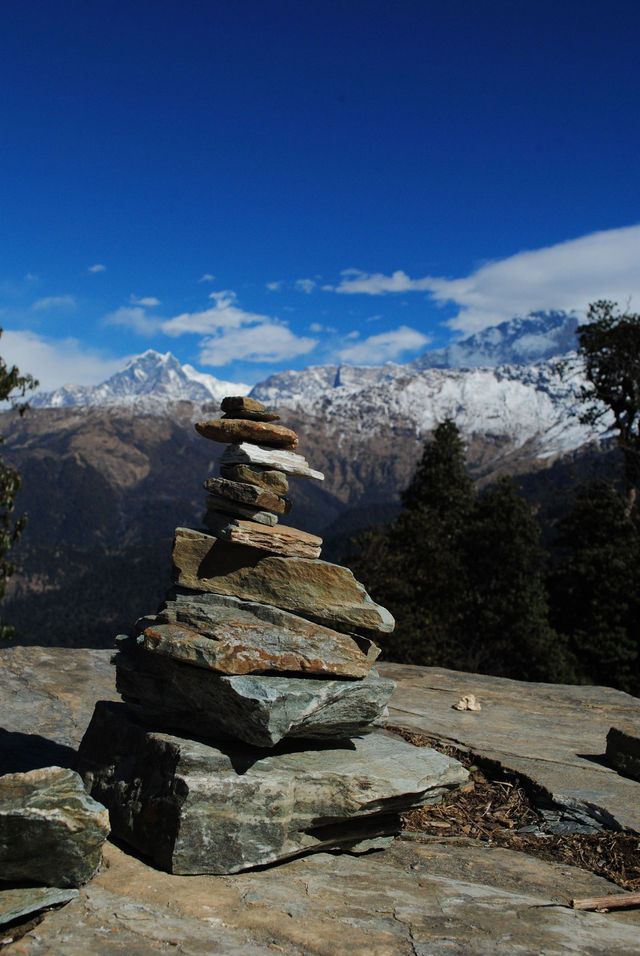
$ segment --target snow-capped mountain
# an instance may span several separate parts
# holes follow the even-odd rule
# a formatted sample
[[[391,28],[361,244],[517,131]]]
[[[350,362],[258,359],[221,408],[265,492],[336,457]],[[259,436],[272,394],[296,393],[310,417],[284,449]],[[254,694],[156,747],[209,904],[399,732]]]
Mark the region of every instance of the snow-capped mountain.
[[[199,372],[188,364],[183,365],[169,352],[162,354],[150,349],[128,362],[124,369],[116,373],[104,382],[96,386],[67,385],[52,392],[37,395],[29,401],[35,407],[102,406],[136,404],[163,404],[168,402],[189,401],[200,403],[219,401],[228,394],[248,394],[250,385],[222,381],[209,374]]]
[[[411,363],[411,367],[421,370],[428,368],[457,368],[490,367],[509,364],[520,365],[543,361],[575,350],[577,346],[576,330],[581,318],[575,313],[567,313],[563,311],[536,311],[522,317],[516,317],[493,327],[487,328],[445,348],[429,351]]]

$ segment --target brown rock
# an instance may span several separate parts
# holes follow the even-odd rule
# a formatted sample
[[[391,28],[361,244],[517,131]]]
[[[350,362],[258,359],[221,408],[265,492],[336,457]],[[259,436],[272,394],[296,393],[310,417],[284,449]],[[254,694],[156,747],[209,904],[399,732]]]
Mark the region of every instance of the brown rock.
[[[606,737],[606,757],[610,765],[620,773],[635,780],[640,782],[640,722],[633,724],[629,724],[623,727],[611,727]]]
[[[176,528],[173,552],[174,580],[180,586],[198,591],[233,595],[241,599],[274,605],[331,627],[358,633],[391,633],[395,623],[391,614],[384,608],[374,603],[364,588],[347,568],[314,559],[284,557],[233,544],[191,529]]]
[[[209,512],[207,525],[217,537],[230,542],[285,556],[308,558],[318,558],[321,552],[322,539],[314,535],[283,525],[272,526],[240,519],[230,520],[225,515]]]
[[[213,441],[229,444],[241,443],[246,442],[281,448],[292,449],[298,445],[298,437],[292,430],[280,425],[259,421],[251,421],[243,419],[218,419],[209,421],[195,423],[195,427],[199,434]]]
[[[284,472],[267,468],[263,469],[243,464],[228,465],[220,464],[220,476],[226,479],[255,485],[266,489],[278,495],[285,495],[289,488],[288,480]]]
[[[203,519],[206,526],[209,511],[221,512],[227,515],[231,515],[267,525],[275,525],[278,521],[277,515],[272,512],[260,510],[222,497],[217,495],[208,495],[206,501],[207,513]]]
[[[221,402],[221,410],[227,414],[244,412],[249,413],[263,413],[267,411],[265,406],[259,401],[248,396],[227,396]]]
[[[355,638],[269,605],[243,601],[228,595],[192,595],[178,594],[175,601],[168,601],[156,616],[142,619],[138,624],[142,629],[142,643],[146,650],[200,667],[227,674],[284,673],[312,676],[361,678],[367,675],[380,651],[374,643],[364,638]]]
[[[208,492],[249,506],[274,512],[278,514],[289,514],[292,504],[289,499],[281,497],[266,489],[262,489],[257,486],[228,480],[221,478],[210,478],[205,481],[203,486]]]

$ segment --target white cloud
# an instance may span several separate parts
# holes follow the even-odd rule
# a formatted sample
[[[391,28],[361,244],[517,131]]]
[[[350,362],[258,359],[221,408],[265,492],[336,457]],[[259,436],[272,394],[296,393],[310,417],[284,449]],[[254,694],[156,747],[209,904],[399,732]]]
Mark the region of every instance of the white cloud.
[[[52,296],[43,298],[38,300],[32,304],[31,308],[36,311],[42,311],[61,308],[72,309],[76,308],[76,302],[73,296],[69,295],[63,295],[59,296]]]
[[[213,274],[208,273],[204,273],[198,281],[201,282],[210,282],[214,281],[215,278]]]
[[[256,313],[249,312],[241,308],[236,304],[237,298],[234,292],[230,290],[225,290],[218,292],[212,292],[209,297],[214,300],[215,304],[212,308],[199,312],[189,313],[184,313],[162,322],[162,330],[165,334],[175,337],[184,334],[213,334],[223,329],[232,329],[247,325],[254,325],[272,321],[269,317]]]
[[[343,270],[341,283],[333,290],[339,293],[379,295],[392,293],[427,292],[438,304],[455,303],[460,311],[448,324],[454,329],[470,333],[532,311],[549,309],[585,311],[589,303],[597,299],[612,299],[621,303],[640,301],[640,224],[595,233],[540,249],[523,251],[502,260],[487,263],[465,277],[456,279],[429,276],[413,279],[400,269],[391,275],[369,274],[356,269]]]
[[[316,286],[316,283],[313,279],[306,278],[296,280],[295,286],[298,291],[302,291],[306,293],[306,294],[310,294]]]
[[[132,294],[129,297],[130,303],[134,305],[139,305],[145,307],[153,307],[157,306],[161,304],[160,300],[154,297],[138,297]]]
[[[430,289],[432,280],[428,277],[421,279],[411,279],[407,274],[400,270],[396,271],[390,277],[383,274],[368,274],[356,269],[348,269],[341,272],[342,279],[340,285],[336,287],[326,286],[322,288],[340,293],[351,294],[360,294],[379,295],[383,294],[413,291],[422,291]]]
[[[159,318],[149,315],[141,305],[127,307],[122,307],[106,316],[103,321],[105,325],[114,325],[128,328],[140,335],[152,335],[158,332],[161,326],[163,320]]]
[[[88,348],[74,338],[56,340],[44,338],[30,331],[15,331],[4,329],[1,341],[2,355],[8,365],[17,365],[22,374],[29,373],[39,380],[41,390],[48,391],[66,384],[92,385],[100,383],[124,366],[128,357],[114,358],[94,349]]]
[[[428,344],[429,338],[416,330],[406,326],[402,326],[394,330],[369,337],[362,341],[342,349],[338,354],[340,360],[357,364],[378,364],[398,358],[405,353],[419,350]]]
[[[270,291],[278,291],[282,288],[283,282],[280,280],[266,283],[266,288]]]
[[[219,335],[205,339],[202,343],[199,358],[201,363],[210,366],[223,366],[236,359],[258,363],[285,361],[307,353],[313,349],[318,342],[314,339],[296,336],[285,325],[266,322],[255,326],[223,330]]]
[[[95,264],[90,266],[88,270],[91,273],[98,273],[106,271],[106,266],[102,264]]]
[[[538,250],[524,251],[503,260],[486,264],[463,279],[430,279],[432,293],[438,303],[455,302],[461,309],[449,323],[452,328],[469,333],[499,323],[516,315],[544,309],[585,310],[589,303],[597,299],[612,299],[624,305],[630,298],[637,305],[640,301],[640,225],[594,233]]]

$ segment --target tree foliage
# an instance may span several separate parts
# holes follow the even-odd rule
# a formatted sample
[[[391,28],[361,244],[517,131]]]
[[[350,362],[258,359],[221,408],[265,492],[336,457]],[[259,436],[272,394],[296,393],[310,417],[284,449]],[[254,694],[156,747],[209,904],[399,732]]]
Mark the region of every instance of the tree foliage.
[[[17,471],[7,465],[0,456],[0,599],[4,596],[8,580],[14,572],[14,565],[7,559],[7,554],[13,545],[19,540],[26,523],[25,514],[13,521],[13,514],[16,496],[21,486],[20,477]],[[37,387],[38,383],[30,374],[22,374],[15,365],[9,367],[0,356],[0,401],[9,403],[22,416],[29,404],[23,400],[28,390]],[[0,622],[0,638],[12,637],[13,629]],[[4,444],[4,438],[0,436],[0,444]]]
[[[587,423],[596,423],[609,413],[613,415],[618,443],[624,457],[625,475],[630,507],[634,504],[640,479],[640,315],[632,313],[621,313],[616,303],[606,300],[599,300],[588,307],[587,322],[577,328],[579,351],[583,359],[588,384],[583,391],[584,409],[581,420]]]

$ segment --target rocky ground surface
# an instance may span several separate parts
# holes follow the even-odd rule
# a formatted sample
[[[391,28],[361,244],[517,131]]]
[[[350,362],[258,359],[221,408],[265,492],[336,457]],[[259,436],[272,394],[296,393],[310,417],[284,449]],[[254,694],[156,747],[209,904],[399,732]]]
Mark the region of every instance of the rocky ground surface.
[[[107,843],[102,868],[69,902],[41,913],[42,899],[55,900],[39,890],[30,909],[20,887],[0,890],[0,915],[5,911],[0,943],[10,954],[83,954],[221,953],[351,954],[554,953],[638,953],[640,911],[582,912],[567,908],[567,899],[621,892],[620,887],[568,862],[550,862],[512,848],[524,834],[503,847],[486,838],[492,823],[491,808],[476,807],[470,824],[461,823],[461,809],[443,809],[428,824],[415,817],[389,849],[364,856],[319,854],[232,876],[172,876]],[[603,688],[577,688],[529,684],[443,670],[382,664],[381,672],[399,682],[391,704],[390,723],[404,728],[404,737],[432,740],[470,754],[470,760],[503,777],[505,791],[522,785],[529,793],[521,822],[544,842],[550,831],[566,841],[604,839],[602,824],[626,826],[631,842],[640,828],[637,784],[604,765],[606,733],[612,725],[640,722],[640,700]],[[70,766],[97,699],[117,700],[109,651],[7,647],[0,650],[0,698],[3,702],[0,736],[0,773],[23,771],[49,765]],[[480,700],[481,711],[456,711],[452,705],[471,692]],[[518,801],[512,801],[512,813],[502,810],[506,831]],[[456,823],[455,835],[447,833],[448,820]],[[581,827],[585,834],[565,833]]]

